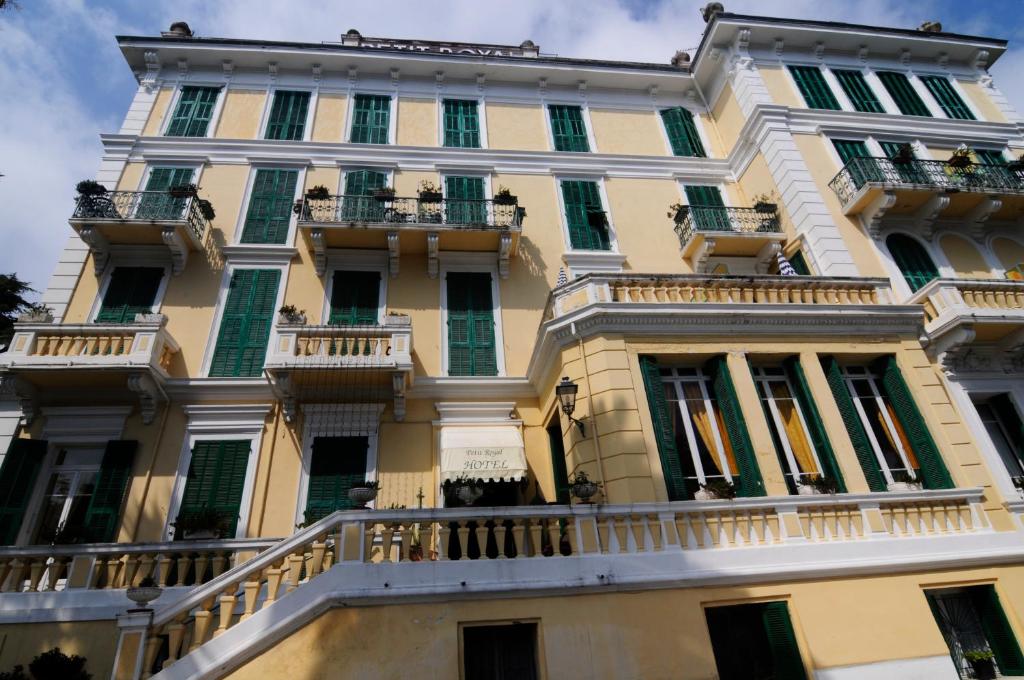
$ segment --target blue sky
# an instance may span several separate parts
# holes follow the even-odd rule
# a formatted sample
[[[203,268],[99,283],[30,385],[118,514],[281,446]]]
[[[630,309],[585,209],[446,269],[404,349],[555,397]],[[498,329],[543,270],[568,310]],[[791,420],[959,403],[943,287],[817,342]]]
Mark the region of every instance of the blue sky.
[[[517,44],[530,37],[546,52],[567,56],[666,62],[676,50],[697,46],[704,25],[698,12],[704,1],[680,0],[449,0],[410,0],[366,3],[295,0],[267,3],[256,0],[160,0],[108,2],[77,0],[20,0],[21,9],[0,14],[0,93],[6,124],[0,128],[0,251],[0,272],[16,271],[40,290],[44,288],[70,231],[66,219],[71,210],[74,183],[95,173],[102,151],[97,138],[100,132],[116,132],[135,90],[135,81],[116,47],[115,34],[153,35],[180,19],[187,20],[198,35],[310,41],[337,41],[342,32],[355,27],[365,35]],[[820,19],[913,28],[926,20],[940,20],[945,30],[1010,39],[1010,50],[992,70],[997,84],[1019,108],[1024,107],[1024,0],[968,2],[961,0],[918,0],[912,3],[871,0],[852,2],[829,0],[724,1],[727,11],[762,15]]]

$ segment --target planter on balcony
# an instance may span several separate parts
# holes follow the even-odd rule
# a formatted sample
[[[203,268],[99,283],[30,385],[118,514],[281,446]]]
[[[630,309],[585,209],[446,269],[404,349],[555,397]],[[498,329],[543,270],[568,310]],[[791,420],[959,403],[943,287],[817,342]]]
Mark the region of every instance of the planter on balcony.
[[[389,202],[395,199],[395,190],[391,188],[382,188],[380,189],[376,189],[373,194],[373,198],[379,202]]]
[[[893,492],[909,492],[922,490],[922,486],[921,482],[892,482],[887,485],[887,490]]]
[[[518,198],[516,195],[508,194],[503,194],[499,193],[494,196],[493,200],[494,204],[499,205],[514,205],[518,203]]]
[[[148,604],[161,596],[162,590],[160,587],[156,586],[152,579],[147,578],[140,582],[139,586],[126,588],[126,597],[136,604],[139,609],[148,609]]]
[[[380,487],[379,482],[373,481],[371,482],[364,482],[349,489],[348,494],[349,500],[356,505],[358,509],[366,509],[366,504],[372,501],[377,497]]]
[[[590,499],[600,490],[602,484],[590,480],[586,472],[582,471],[577,472],[574,478],[570,480],[570,493],[582,503],[591,503]]]
[[[443,199],[443,194],[438,191],[421,191],[418,195],[420,201],[424,203],[440,203]]]

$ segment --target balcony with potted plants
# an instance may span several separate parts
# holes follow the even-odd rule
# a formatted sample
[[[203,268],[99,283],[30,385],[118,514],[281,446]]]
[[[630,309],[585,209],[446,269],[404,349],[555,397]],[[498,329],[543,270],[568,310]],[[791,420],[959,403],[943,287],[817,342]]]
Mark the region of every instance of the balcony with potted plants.
[[[751,271],[764,274],[775,260],[787,238],[781,228],[777,204],[768,196],[756,196],[752,207],[735,207],[673,204],[669,209],[668,216],[673,219],[675,232],[679,239],[682,257],[687,260],[695,272],[702,273],[707,271],[709,257],[741,257],[751,259]]]
[[[179,274],[184,270],[190,253],[202,250],[204,236],[215,214],[212,204],[198,195],[198,188],[193,184],[172,187],[165,191],[111,191],[93,180],[83,180],[76,187],[78,194],[74,211],[69,222],[81,239],[89,246],[97,273],[102,273],[113,246],[164,246],[169,250],[173,274]]]
[[[425,181],[420,184],[417,196],[409,197],[396,196],[393,187],[382,187],[367,195],[331,195],[325,186],[314,186],[294,205],[299,227],[313,256],[318,273],[322,275],[326,268],[327,250],[336,248],[388,249],[391,276],[397,275],[399,256],[403,253],[427,254],[429,276],[436,277],[438,272],[438,255],[440,251],[494,252],[501,276],[507,276],[509,259],[516,250],[526,212],[507,188],[501,187],[492,199],[446,199],[440,190],[430,182]]]

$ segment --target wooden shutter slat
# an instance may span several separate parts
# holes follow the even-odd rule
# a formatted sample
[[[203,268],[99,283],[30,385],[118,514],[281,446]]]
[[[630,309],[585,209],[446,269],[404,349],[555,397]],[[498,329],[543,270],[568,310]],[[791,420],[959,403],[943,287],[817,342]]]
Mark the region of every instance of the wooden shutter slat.
[[[117,539],[118,521],[127,490],[138,442],[131,440],[113,440],[108,442],[101,463],[99,474],[85,514],[84,526],[92,542],[111,542]]]
[[[11,443],[0,468],[0,545],[12,545],[16,542],[41,464],[46,455],[48,446],[45,440],[14,438]]]
[[[493,301],[491,295],[491,274],[477,273],[449,272],[447,278],[449,375],[497,375],[496,348],[494,329]]]
[[[366,480],[368,448],[368,438],[364,436],[342,436],[340,437],[316,437],[312,446],[309,483],[307,489],[306,522],[315,521],[336,510],[354,508],[347,492],[357,483]]]
[[[762,604],[762,618],[774,664],[774,680],[806,680],[806,674],[795,635],[785,602],[771,602]]]
[[[484,200],[484,179],[479,177],[468,177],[446,176],[445,181],[445,218],[448,224],[482,224],[487,222],[487,209]]]
[[[693,157],[705,157],[706,153],[694,122],[693,114],[682,106],[661,110],[661,115],[674,155]]]
[[[182,88],[178,103],[165,135],[173,136],[201,137],[206,135],[214,107],[220,88],[214,87],[205,87],[187,86]]]
[[[370,271],[339,271],[335,272],[332,280],[331,303],[329,323],[333,325],[374,324],[378,321],[380,273]]]
[[[746,497],[765,496],[764,485],[745,423],[744,418],[724,355],[712,359],[708,364],[708,369],[713,377],[713,388],[719,408],[721,412],[739,471],[739,480],[736,485],[737,495]]]
[[[827,432],[813,398],[802,367],[798,358],[794,357],[784,362],[784,367],[789,375],[795,398],[804,416],[813,445],[822,465],[824,474],[836,481],[839,493],[845,493],[847,489],[839,466],[829,440]]]
[[[266,133],[266,139],[275,140],[303,140],[310,96],[310,92],[276,90]]]
[[[851,70],[833,69],[834,74],[856,110],[862,112],[884,113],[884,109],[860,71]]]
[[[274,270],[239,269],[233,272],[210,370],[210,377],[256,377],[261,374],[273,316],[280,271]]]
[[[227,526],[228,536],[235,536],[241,501],[252,444],[247,440],[230,440],[225,441],[199,441],[194,447],[178,516],[187,516],[207,508],[221,514]],[[176,533],[175,539],[183,538]]]
[[[951,119],[970,120],[975,120],[975,117],[965,102],[955,90],[949,80],[943,76],[921,76],[920,79],[935,99],[945,114]]]
[[[449,100],[444,100],[444,147],[480,148],[478,108],[478,102],[471,100]]]
[[[833,357],[825,357],[821,359],[831,391],[836,402],[870,490],[874,492],[887,491],[887,485],[879,467],[879,463],[855,406],[838,363]]]
[[[570,244],[573,249],[590,250],[610,250],[610,238],[606,226],[591,226],[588,216],[588,211],[604,211],[597,182],[567,180],[562,182],[563,200],[570,239]]]
[[[808,107],[813,109],[836,110],[841,109],[837,100],[826,82],[820,68],[812,66],[789,66],[790,71]]]
[[[374,95],[356,94],[354,104],[353,124],[350,137],[352,143],[388,144],[389,129],[390,97],[383,95]]]
[[[292,170],[270,169],[258,169],[254,178],[247,212],[241,239],[241,243],[268,243],[283,244],[287,239],[299,172]]]
[[[579,106],[567,105],[549,105],[549,113],[555,150],[559,151],[582,152],[590,152],[589,143],[582,115],[582,110]]]
[[[929,110],[913,88],[907,76],[902,73],[887,71],[878,71],[877,76],[896,103],[901,112],[906,115],[913,115],[931,117]]]
[[[982,624],[986,639],[995,657],[996,663],[1002,675],[1024,675],[1024,655],[1010,625],[997,593],[993,584],[968,589]]]
[[[663,385],[655,357],[640,355],[639,360],[646,394],[669,500],[685,500],[689,498],[686,488],[680,457],[673,435],[670,408],[665,397]]]

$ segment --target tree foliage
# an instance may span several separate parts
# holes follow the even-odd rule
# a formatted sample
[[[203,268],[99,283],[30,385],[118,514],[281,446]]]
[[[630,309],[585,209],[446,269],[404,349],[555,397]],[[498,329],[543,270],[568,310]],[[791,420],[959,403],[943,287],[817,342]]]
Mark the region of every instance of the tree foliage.
[[[0,343],[8,342],[13,332],[13,324],[20,313],[42,309],[39,305],[29,302],[25,297],[28,293],[37,292],[25,282],[19,279],[16,273],[0,274]]]

